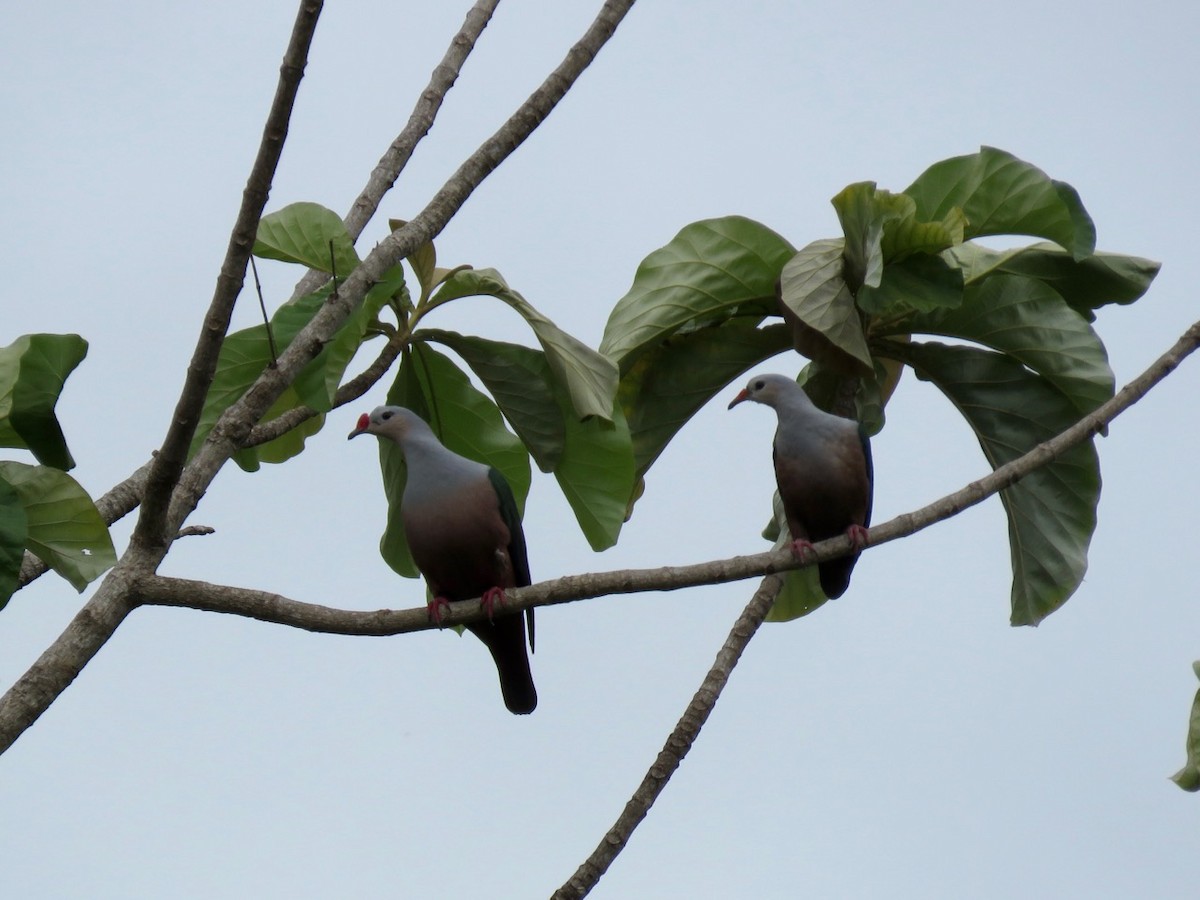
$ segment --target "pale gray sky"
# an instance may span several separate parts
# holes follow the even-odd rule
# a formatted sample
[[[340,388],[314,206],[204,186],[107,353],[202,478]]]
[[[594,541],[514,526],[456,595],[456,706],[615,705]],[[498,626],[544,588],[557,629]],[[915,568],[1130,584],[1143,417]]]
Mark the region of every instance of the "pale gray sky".
[[[918,898],[1195,897],[1200,800],[1167,781],[1180,764],[1200,645],[1200,610],[1192,583],[1196,362],[1190,361],[1099,441],[1105,485],[1087,580],[1067,606],[1035,630],[1008,627],[1008,547],[999,501],[863,556],[848,594],[800,623],[766,626],[754,641],[691,755],[593,897]],[[0,763],[2,893],[21,898],[543,897],[558,886],[600,839],[656,754],[753,588],[750,582],[702,590],[601,599],[542,611],[533,666],[541,703],[529,718],[505,712],[481,646],[443,633],[382,640],[329,637],[183,610],[142,609]],[[1140,371],[1198,317],[1195,233],[1199,14],[1191,3],[808,3],[642,2],[551,119],[476,194],[436,244],[443,263],[493,266],[542,311],[592,346],[641,259],[692,220],[737,212],[761,220],[798,246],[839,232],[829,197],[854,180],[900,190],[933,161],[993,144],[1077,187],[1106,249],[1161,259],[1164,271],[1142,303],[1102,311],[1097,324],[1120,385]],[[80,481],[96,496],[136,468],[162,438],[252,160],[295,9],[291,2],[9,4],[0,33],[0,251],[5,259],[3,344],[28,331],[78,331],[92,346],[59,403]],[[376,553],[385,510],[373,449],[344,441],[358,413],[382,401],[384,387],[336,414],[298,460],[251,475],[225,470],[193,519],[217,534],[180,543],[163,570],[350,608],[415,606],[423,589],[393,576]],[[355,2],[327,4],[268,209],[307,199],[344,211],[429,77],[468,4]],[[552,477],[536,475],[526,521],[534,577],[702,560],[759,551],[772,488],[769,411],[710,405],[661,457],[618,547],[599,556],[588,550]],[[502,5],[384,213],[406,219],[543,78],[590,22],[598,2],[509,3]],[[987,471],[977,444],[936,390],[906,378],[876,442],[876,522],[924,504]],[[6,688],[61,630],[82,601],[66,583],[47,576],[0,611],[0,682]],[[473,300],[435,324],[530,343],[522,322],[499,304]],[[269,303],[289,295],[293,270],[263,265]],[[252,325],[257,312],[246,294],[235,324]],[[385,232],[382,218],[359,242],[366,249]],[[768,367],[794,373],[801,361],[783,356]]]

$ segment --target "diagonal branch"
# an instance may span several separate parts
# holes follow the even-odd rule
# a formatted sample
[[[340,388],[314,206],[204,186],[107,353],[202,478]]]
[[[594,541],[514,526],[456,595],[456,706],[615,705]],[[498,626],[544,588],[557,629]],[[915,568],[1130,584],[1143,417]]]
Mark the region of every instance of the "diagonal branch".
[[[167,518],[169,534],[177,530],[231,454],[247,440],[251,430],[308,362],[313,359],[385,272],[425,243],[435,239],[482,181],[524,142],[535,129],[544,121],[609,39],[635,0],[607,0],[584,36],[569,50],[564,60],[494,134],[469,157],[415,218],[383,239],[341,285],[280,356],[277,367],[264,371],[242,398],[225,411],[182,476]]]
[[[407,124],[382,157],[344,220],[352,238],[357,238],[376,211],[382,198],[393,185],[412,155],[417,145],[430,129],[446,95],[457,79],[463,65],[500,0],[479,0],[467,14],[466,18],[420,96]],[[152,459],[99,498],[95,503],[105,523],[111,525],[135,509],[140,504],[152,463]],[[399,354],[400,346],[389,343],[375,362],[336,393],[335,408],[357,399],[379,380]],[[308,407],[298,407],[256,428],[244,446],[258,445],[279,436],[318,414]],[[50,569],[43,561],[27,551],[24,555],[17,588],[21,589]],[[328,277],[324,273],[310,272],[295,289],[298,295],[314,290]]]
[[[577,900],[587,895],[626,845],[633,832],[645,817],[693,745],[748,644],[764,621],[783,585],[782,579],[772,575],[765,578],[734,624],[709,671],[641,782],[620,815],[592,853],[579,867],[572,877],[552,895],[552,900]]]
[[[419,143],[430,130],[446,96],[455,83],[463,66],[498,5],[500,0],[480,0],[468,11],[462,27],[452,40],[443,58],[431,75],[429,83],[421,93],[406,125],[381,158],[344,219],[344,223],[352,240],[356,240],[377,211],[382,198],[394,185]],[[311,269],[296,286],[293,296],[301,296],[315,290],[328,280],[328,274]]]
[[[323,2],[319,0],[303,0],[300,5],[290,40],[281,65],[278,85],[266,122],[257,155],[243,193],[243,200],[230,239],[214,292],[167,435],[149,470],[139,519],[130,545],[158,561],[170,545],[169,534],[176,530],[167,524],[167,514],[173,491],[186,462],[188,452],[216,369],[219,352],[229,325],[236,298],[240,293],[253,243],[287,133],[288,125]]]
[[[184,607],[238,615],[317,632],[381,636],[424,630],[431,627],[424,607],[399,610],[355,611],[301,602],[274,593],[159,576],[145,576],[136,581],[135,594],[138,603]],[[1166,352],[1111,399],[1056,436],[983,477],[913,512],[901,514],[868,530],[868,547],[905,537],[982,502],[1097,433],[1145,395],[1200,346],[1200,325],[1198,321]],[[507,607],[513,611],[617,594],[670,590],[742,580],[817,564],[850,553],[851,541],[844,535],[817,543],[802,563],[786,549],[689,565],[570,575],[506,591]],[[483,620],[485,613],[477,599],[450,604],[443,623],[457,625]]]
[[[132,607],[132,586],[166,554],[171,539],[197,504],[220,469],[302,368],[315,357],[383,273],[424,243],[434,238],[483,180],[519,146],[551,112],[613,34],[635,0],[606,0],[596,19],[555,70],[494,135],[474,152],[416,218],[381,242],[351,274],[279,358],[277,367],[264,372],[243,397],[222,415],[191,462],[179,472],[178,465],[196,427],[176,416],[167,447],[153,460],[143,504],[157,490],[155,504],[170,503],[164,515],[160,507],[148,514],[145,509],[129,550],[63,632],[0,699],[0,752],[6,750],[54,701],[111,636]],[[192,369],[187,384],[198,384]],[[179,475],[173,492],[170,482]]]

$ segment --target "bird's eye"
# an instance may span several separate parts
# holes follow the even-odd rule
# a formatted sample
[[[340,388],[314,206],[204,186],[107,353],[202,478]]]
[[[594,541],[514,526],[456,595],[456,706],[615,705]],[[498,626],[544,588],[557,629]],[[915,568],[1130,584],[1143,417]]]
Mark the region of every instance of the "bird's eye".
[[[392,417],[393,413],[390,411],[384,411],[381,415],[381,420],[386,421]]]
[[[753,386],[755,390],[762,390],[765,386],[765,382],[762,380],[757,380]]]

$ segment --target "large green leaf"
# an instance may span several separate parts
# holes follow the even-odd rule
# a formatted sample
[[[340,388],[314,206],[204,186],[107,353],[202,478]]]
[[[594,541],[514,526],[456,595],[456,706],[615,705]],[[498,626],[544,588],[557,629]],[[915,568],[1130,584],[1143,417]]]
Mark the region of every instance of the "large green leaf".
[[[963,302],[963,276],[958,268],[949,264],[939,255],[919,253],[885,266],[879,286],[874,288],[865,285],[858,292],[857,300],[860,310],[874,316],[897,316],[914,310],[923,311],[954,308]]]
[[[1047,379],[1062,392],[1079,414],[1089,413],[1114,395],[1114,379],[1103,343],[1087,322],[1054,291],[1040,281],[1011,275],[997,274],[967,288],[963,305],[957,309],[915,315],[903,323],[904,330],[965,339],[1008,354]]]
[[[1188,731],[1185,745],[1186,757],[1185,766],[1171,777],[1181,789],[1191,792],[1200,791],[1200,691],[1197,691],[1190,714]],[[1200,661],[1193,662],[1193,671],[1200,678]]]
[[[563,413],[555,396],[555,380],[544,353],[524,346],[434,329],[422,329],[413,334],[414,340],[433,340],[448,346],[462,357],[483,383],[542,471],[553,471],[562,455],[565,444],[565,429]]]
[[[632,501],[635,482],[635,466],[630,432],[620,405],[615,400],[608,420],[596,416],[583,421],[571,415],[567,399],[559,394],[566,427],[564,452],[554,472],[557,481],[591,547],[600,552],[616,543]]]
[[[804,568],[789,570],[781,574],[783,586],[767,616],[765,621],[786,622],[807,615],[829,601],[820,587],[818,567],[811,565]],[[781,499],[776,490],[773,499],[773,516],[770,530],[774,543],[773,550],[778,551],[792,542]]]
[[[93,502],[74,479],[56,468],[3,461],[0,465],[0,478],[8,483],[17,495],[25,513],[28,531],[26,548],[81,591],[116,562],[116,556],[108,530]]]
[[[736,377],[762,361],[790,348],[790,334],[785,326],[777,324],[762,328],[755,328],[756,319],[739,317],[718,325],[675,334],[639,355],[621,379],[619,397],[630,429],[638,478],[642,477],[676,434],[693,415]]]
[[[531,481],[529,456],[521,442],[505,428],[499,409],[489,398],[472,386],[467,376],[447,357],[424,344],[415,344],[405,356],[386,402],[412,409],[428,421],[433,431],[447,448],[463,456],[493,467],[503,474],[513,491],[518,507],[523,510]],[[379,445],[381,465],[389,507],[388,522],[380,547],[384,560],[399,574],[414,577],[417,573],[407,546],[401,516],[401,505],[406,474],[402,452],[392,441],[380,440]]]
[[[685,226],[671,242],[647,256],[638,268],[631,289],[613,306],[599,350],[626,370],[637,355],[683,328],[717,324],[733,316],[765,315],[776,311],[775,285],[784,264],[795,252],[785,239],[763,225],[738,215],[698,222]]]
[[[55,406],[66,379],[87,354],[88,343],[78,335],[34,334],[22,336],[8,346],[0,349],[0,446],[30,450],[40,463],[64,470],[72,468],[74,463],[55,413]]]
[[[923,173],[903,192],[916,201],[918,218],[925,221],[942,220],[958,207],[966,217],[965,238],[1001,234],[1023,234],[1052,240],[1070,252],[1076,260],[1089,256],[1094,251],[1095,229],[1076,192],[1070,185],[1052,179],[1041,170],[1001,150],[984,146],[978,153],[949,159],[936,163]]]
[[[397,265],[369,291],[364,300],[264,416],[262,421],[268,421],[299,405],[306,405],[320,412],[329,412],[346,368],[367,335],[370,324],[390,297],[404,286],[402,270]],[[194,454],[225,410],[239,399],[274,360],[265,324],[229,333],[222,345],[217,367],[190,450]],[[306,438],[321,430],[325,417],[317,415],[267,444],[240,450],[234,454],[234,460],[246,471],[256,471],[262,463],[280,463],[302,452]],[[281,306],[270,321],[275,353],[281,353],[310,321],[329,297],[331,287],[327,286]]]
[[[862,286],[878,287],[883,274],[884,261],[883,240],[885,224],[913,214],[915,203],[908,197],[879,190],[874,182],[863,182],[850,185],[833,197],[831,202],[837,213],[844,232],[844,262],[843,275],[852,292],[857,292]]]
[[[539,312],[522,295],[510,288],[496,269],[461,269],[445,279],[430,302],[438,304],[465,296],[494,296],[515,309],[528,323],[546,354],[550,367],[569,397],[576,414],[580,417],[598,416],[608,417],[616,391],[618,374],[615,366],[610,360],[562,330]]]
[[[1013,571],[1012,624],[1036,624],[1060,607],[1080,584],[1087,567],[1087,549],[1095,527],[1100,488],[1099,460],[1092,442],[1088,440],[1000,493],[1008,518]],[[906,345],[902,355],[921,379],[931,381],[956,405],[974,431],[991,466],[1003,465],[1064,430],[1078,419],[1078,411],[1050,381],[1033,373],[1009,356],[979,349],[929,342]]]
[[[812,242],[784,264],[780,278],[781,311],[793,330],[793,341],[799,352],[834,371],[850,375],[865,374],[872,371],[872,360],[863,331],[861,317],[843,273],[843,239],[825,239]]]
[[[953,249],[946,254],[963,272],[964,278],[968,283],[981,280],[995,273],[1022,275],[1037,279],[1045,283],[1063,297],[1067,303],[1091,321],[1095,318],[1094,309],[1109,304],[1130,304],[1145,294],[1160,268],[1159,263],[1143,258],[1103,252],[1099,252],[1083,260],[1077,260],[1053,244],[1040,243],[1005,251],[992,250],[970,242]]]
[[[256,256],[300,264],[344,278],[359,264],[359,259],[342,219],[331,210],[313,202],[296,202],[264,217],[260,220],[253,252]]]
[[[0,477],[0,610],[5,606],[18,585],[20,569],[28,536],[28,522],[24,508],[16,491],[6,480]]]

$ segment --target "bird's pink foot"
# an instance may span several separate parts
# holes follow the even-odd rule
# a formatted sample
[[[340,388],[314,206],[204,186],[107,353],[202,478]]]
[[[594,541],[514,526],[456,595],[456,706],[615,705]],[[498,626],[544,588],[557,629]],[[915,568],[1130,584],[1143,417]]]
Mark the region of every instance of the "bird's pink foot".
[[[796,539],[789,545],[792,552],[799,560],[804,561],[810,558],[814,551],[813,543],[805,539]]]
[[[861,550],[867,546],[868,536],[867,530],[864,526],[857,524],[853,524],[848,527],[846,532],[855,550]]]
[[[428,604],[427,609],[429,620],[440,628],[442,625],[444,612],[448,612],[450,608],[449,602],[446,597],[438,596],[432,599]]]
[[[481,595],[481,606],[487,614],[489,621],[491,621],[496,607],[503,607],[506,601],[504,590],[499,586],[489,588]]]

